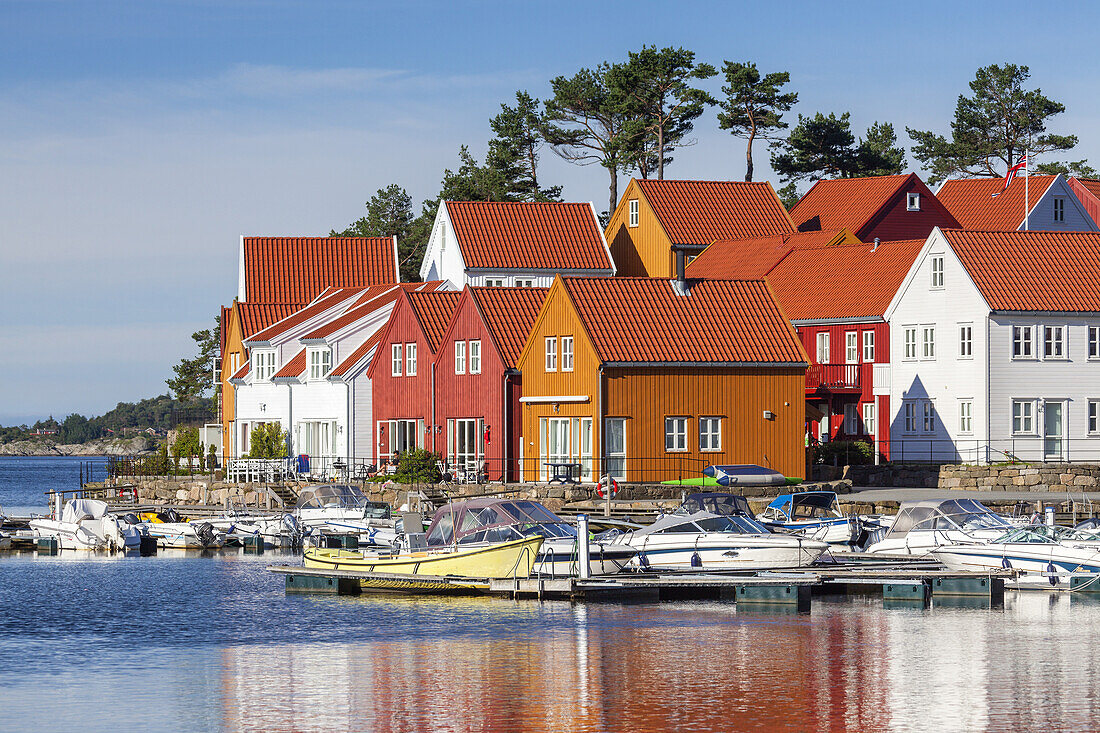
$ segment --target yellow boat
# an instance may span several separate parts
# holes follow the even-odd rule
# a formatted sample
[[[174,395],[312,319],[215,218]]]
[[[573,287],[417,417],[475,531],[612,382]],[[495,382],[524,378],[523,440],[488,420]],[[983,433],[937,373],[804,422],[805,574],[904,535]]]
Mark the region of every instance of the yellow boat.
[[[481,579],[528,578],[544,538],[540,535],[512,541],[466,548],[451,547],[400,554],[367,553],[348,550],[311,548],[304,553],[304,567],[348,571],[360,571],[406,577],[372,578],[360,578],[360,586],[365,589],[416,590],[436,590],[455,589],[453,585],[430,580],[429,577],[452,576]],[[428,576],[423,579],[408,576]]]

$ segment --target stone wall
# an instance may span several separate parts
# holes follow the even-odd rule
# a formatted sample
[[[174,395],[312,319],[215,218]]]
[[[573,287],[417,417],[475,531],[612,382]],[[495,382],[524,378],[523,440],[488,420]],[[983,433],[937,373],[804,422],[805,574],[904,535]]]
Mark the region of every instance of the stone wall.
[[[992,491],[1030,491],[1077,492],[1098,490],[1100,483],[1100,464],[1048,464],[985,465],[885,464],[878,466],[852,466],[847,468],[847,476],[856,486],[913,487]]]

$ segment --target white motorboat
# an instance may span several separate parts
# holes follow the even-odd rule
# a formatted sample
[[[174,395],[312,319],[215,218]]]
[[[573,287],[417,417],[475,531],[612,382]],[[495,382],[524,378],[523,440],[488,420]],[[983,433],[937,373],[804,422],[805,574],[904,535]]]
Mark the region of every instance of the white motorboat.
[[[640,569],[667,570],[757,570],[800,567],[812,564],[829,547],[826,542],[795,536],[770,533],[766,527],[750,517],[737,515],[724,516],[702,511],[686,515],[675,514],[663,516],[650,526],[624,533],[615,541],[632,546],[638,553],[630,565]]]
[[[840,509],[836,493],[829,491],[809,491],[782,494],[769,504],[760,515],[759,520],[772,531],[779,531],[819,540],[832,544],[852,544],[858,541],[862,527],[859,517],[844,514]]]
[[[1021,587],[1035,586],[1067,587],[1073,575],[1100,573],[1100,542],[1096,538],[1074,539],[1072,533],[1058,532],[1059,528],[1039,526],[1015,528],[990,541],[945,544],[932,550],[932,554],[949,569],[964,571],[982,571],[1008,569],[1018,571],[1017,583]]]
[[[29,524],[36,537],[57,537],[61,549],[98,550],[123,551],[140,548],[141,532],[115,515],[110,514],[108,504],[104,501],[85,499],[71,499],[65,503],[59,519],[37,517],[31,520]]]
[[[173,510],[144,515],[141,522],[137,525],[143,534],[155,539],[158,548],[193,549],[216,549],[224,546],[226,539],[225,533],[217,531],[209,522],[182,522]]]
[[[927,555],[935,548],[946,544],[984,542],[998,538],[1014,527],[1009,522],[980,503],[970,499],[953,499],[949,500],[928,500],[903,503],[891,526],[885,533],[882,539],[871,544],[866,548],[866,552],[910,557]]]
[[[265,547],[276,548],[292,548],[300,546],[302,541],[301,532],[296,518],[293,514],[274,515],[232,511],[224,515],[207,520],[215,530],[225,534],[227,543],[234,542],[242,545],[247,537],[260,537]]]
[[[535,576],[568,577],[578,575],[580,552],[577,529],[536,501],[493,498],[480,498],[449,503],[436,511],[427,532],[426,543],[429,549],[454,545],[460,548],[490,544],[540,535],[544,538],[535,558],[531,573]],[[589,575],[606,575],[620,572],[638,552],[634,548],[598,535],[589,539]]]
[[[356,487],[344,484],[324,484],[305,488],[300,493],[295,512],[302,534],[316,544],[319,536],[338,535],[356,535],[360,546],[372,546],[389,547],[393,545],[398,535],[389,505],[371,501]]]

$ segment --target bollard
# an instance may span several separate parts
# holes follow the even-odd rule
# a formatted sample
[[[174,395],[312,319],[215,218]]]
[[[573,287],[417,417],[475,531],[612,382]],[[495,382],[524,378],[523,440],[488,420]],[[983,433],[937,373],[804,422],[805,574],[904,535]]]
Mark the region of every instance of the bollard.
[[[588,514],[577,514],[578,553],[579,559],[578,561],[579,579],[589,579],[590,575],[590,556],[589,533],[589,521]]]

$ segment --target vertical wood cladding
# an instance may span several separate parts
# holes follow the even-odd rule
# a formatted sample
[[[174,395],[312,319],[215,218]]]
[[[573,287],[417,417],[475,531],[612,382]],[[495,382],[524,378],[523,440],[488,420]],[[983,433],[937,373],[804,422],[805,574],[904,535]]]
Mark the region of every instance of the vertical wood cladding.
[[[605,234],[619,276],[656,277],[672,277],[671,243],[653,211],[649,206],[635,182],[631,180],[608,224]],[[629,227],[629,204],[630,200],[639,200],[638,227]]]

